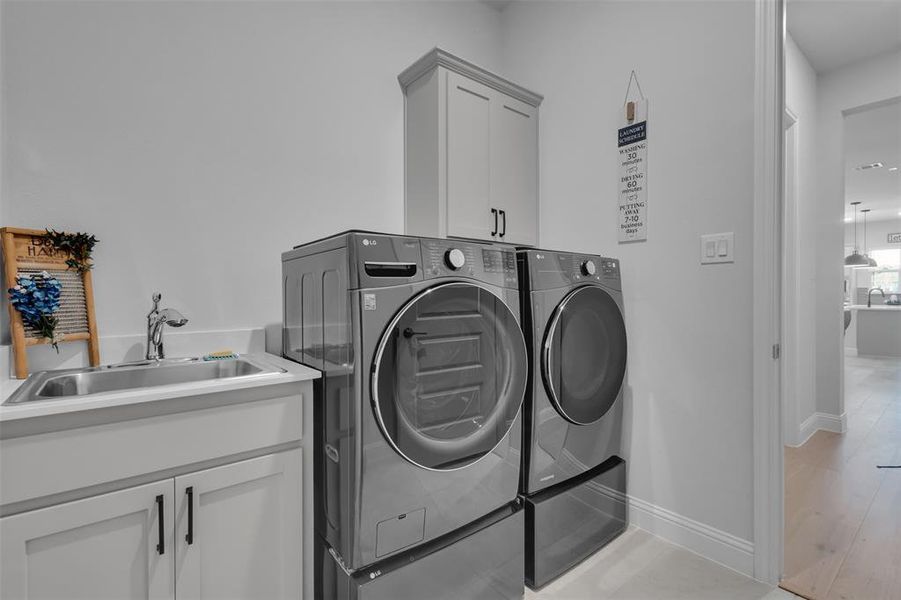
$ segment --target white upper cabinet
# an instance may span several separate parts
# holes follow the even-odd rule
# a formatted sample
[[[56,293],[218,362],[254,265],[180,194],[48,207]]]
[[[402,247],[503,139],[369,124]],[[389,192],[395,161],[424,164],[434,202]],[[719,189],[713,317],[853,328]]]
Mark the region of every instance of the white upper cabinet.
[[[505,233],[504,240],[513,243],[529,245],[537,245],[538,185],[537,170],[538,166],[537,151],[538,134],[537,121],[537,108],[508,97],[502,97],[494,107],[491,150],[492,188],[493,203],[504,211],[501,216],[501,231]]]
[[[438,237],[457,237],[527,245],[538,244],[538,108],[541,96],[438,49],[434,49],[398,76],[405,95],[405,229],[408,234]]]
[[[489,222],[487,218],[492,204],[491,151],[492,147],[490,131],[493,103],[490,89],[454,73],[447,73],[447,126],[446,138],[447,182],[446,186],[447,206],[447,230],[445,235],[468,238],[485,238],[489,233]]]

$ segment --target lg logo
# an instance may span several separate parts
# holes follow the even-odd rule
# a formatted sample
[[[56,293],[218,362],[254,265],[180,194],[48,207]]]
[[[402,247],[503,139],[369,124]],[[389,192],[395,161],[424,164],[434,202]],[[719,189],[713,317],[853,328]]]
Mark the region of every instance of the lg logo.
[[[365,238],[361,241],[364,246],[368,246],[372,245],[373,246],[377,245],[377,240],[374,239],[372,240]]]

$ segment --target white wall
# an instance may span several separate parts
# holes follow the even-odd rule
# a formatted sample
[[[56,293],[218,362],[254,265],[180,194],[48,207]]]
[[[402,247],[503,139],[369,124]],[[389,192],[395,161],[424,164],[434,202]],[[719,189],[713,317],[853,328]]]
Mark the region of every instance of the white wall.
[[[845,212],[843,122],[845,112],[901,96],[901,51],[895,51],[828,72],[818,77],[817,94],[817,193],[820,208],[817,212],[816,315],[816,363],[817,385],[816,389],[817,411],[838,417],[844,413],[843,398],[843,288],[844,216]]]
[[[398,232],[403,228],[403,96],[396,77],[404,68],[436,45],[493,69],[498,69],[500,13],[478,2],[3,2],[2,7],[2,80],[4,112],[0,221],[4,225],[90,231],[102,241],[96,248],[96,304],[101,336],[141,334],[153,291],[162,291],[163,305],[176,307],[191,319],[185,330],[198,331],[249,328],[281,322],[280,253],[300,243],[352,227]],[[3,339],[8,343],[5,309]]]
[[[543,247],[594,252],[621,258],[630,350],[627,390],[627,423],[630,494],[653,513],[701,522],[738,547],[752,538],[752,240],[754,81],[754,6],[752,2],[530,2],[511,4],[503,13],[505,69],[514,80],[545,94],[540,117],[540,156],[541,238]],[[634,67],[649,101],[649,241],[617,244],[617,156],[615,138],[629,75]],[[699,234],[735,231],[735,264],[699,265]],[[748,570],[749,553],[732,565]]]
[[[402,228],[403,180],[402,97],[395,75],[436,44],[547,95],[541,109],[541,240],[546,247],[595,252],[622,258],[630,349],[626,424],[631,493],[647,515],[681,544],[685,530],[701,542],[691,547],[749,572],[752,558],[752,414],[751,391],[754,6],[743,2],[514,2],[501,15],[480,3],[318,2],[171,3],[157,2],[3,2],[2,33],[4,108],[1,223],[89,230],[103,240],[96,250],[97,309],[103,335],[141,334],[152,290],[192,319],[188,327],[199,331],[256,327],[280,322],[279,253],[293,245],[352,226],[397,232]],[[650,100],[650,241],[626,245],[616,244],[616,133],[629,72],[634,67]],[[736,263],[701,267],[698,260],[700,233],[735,231]]]
[[[817,101],[816,97],[817,75],[791,36],[787,34],[785,50],[785,97],[786,107],[796,119],[793,131],[796,142],[796,157],[786,156],[786,161],[794,161],[796,182],[794,192],[786,191],[786,226],[788,246],[785,250],[786,260],[786,280],[785,292],[791,305],[786,307],[784,321],[787,330],[783,342],[784,374],[790,381],[783,401],[784,411],[784,438],[787,445],[803,444],[807,432],[802,432],[802,426],[816,412],[815,391],[815,367],[816,322],[811,300],[816,294],[815,268],[817,252],[816,219],[818,207],[816,191],[816,135]],[[796,226],[792,232],[792,221]]]

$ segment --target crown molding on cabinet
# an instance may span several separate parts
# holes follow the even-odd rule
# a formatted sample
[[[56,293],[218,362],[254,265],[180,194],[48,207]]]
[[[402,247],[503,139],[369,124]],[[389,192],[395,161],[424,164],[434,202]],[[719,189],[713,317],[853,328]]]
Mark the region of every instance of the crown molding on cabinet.
[[[440,66],[474,80],[534,107],[538,107],[543,100],[543,96],[527,89],[456,56],[436,47],[431,50],[401,73],[398,77],[398,81],[404,90],[417,79],[434,68]]]

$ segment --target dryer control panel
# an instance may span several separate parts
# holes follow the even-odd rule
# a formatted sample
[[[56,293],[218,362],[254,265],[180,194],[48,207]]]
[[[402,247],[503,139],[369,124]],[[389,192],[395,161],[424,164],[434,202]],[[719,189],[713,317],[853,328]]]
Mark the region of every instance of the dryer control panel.
[[[571,254],[563,253],[556,253],[557,265],[566,275],[572,282],[587,281],[596,281],[598,282],[607,277],[610,270],[609,264],[612,260],[592,255]],[[614,270],[618,273],[618,267]]]
[[[523,267],[529,270],[529,285],[532,290],[553,288],[591,282],[605,285],[620,290],[620,263],[618,259],[595,255],[538,250],[520,250],[520,258]]]
[[[605,279],[620,280],[619,260],[615,259],[601,257],[601,267],[603,278]]]

